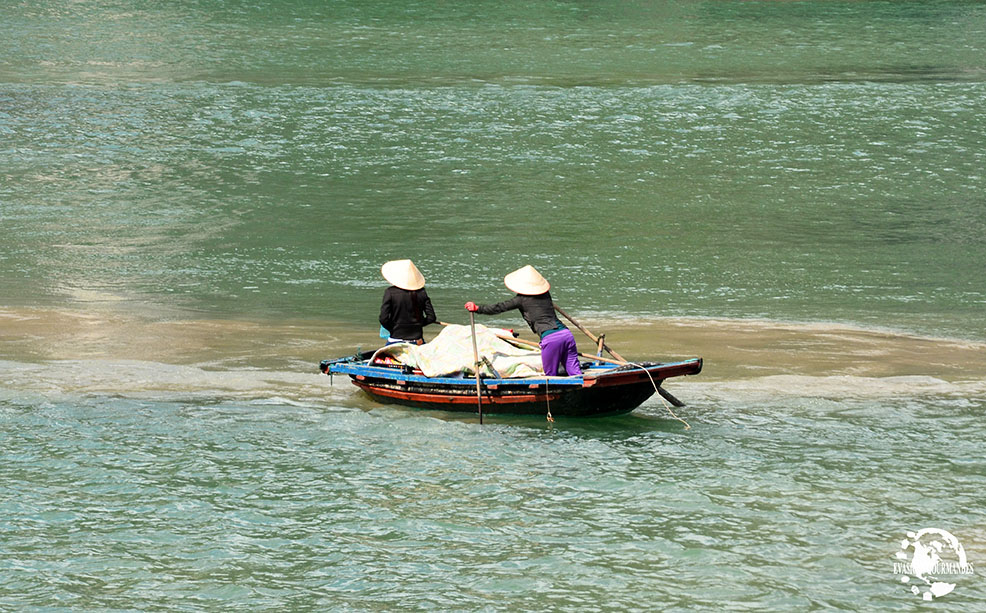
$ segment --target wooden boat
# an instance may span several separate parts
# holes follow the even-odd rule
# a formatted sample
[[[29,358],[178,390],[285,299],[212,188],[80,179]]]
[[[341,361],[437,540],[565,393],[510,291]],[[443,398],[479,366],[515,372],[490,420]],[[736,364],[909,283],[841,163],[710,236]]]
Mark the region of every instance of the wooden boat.
[[[484,376],[479,384],[483,414],[526,414],[585,417],[618,415],[632,411],[657,392],[677,406],[683,404],[660,386],[665,380],[674,377],[698,374],[702,368],[702,358],[694,358],[670,363],[611,364],[583,363],[583,376],[507,378]],[[426,377],[418,370],[405,366],[373,362],[374,352],[364,352],[358,355],[320,362],[320,370],[327,375],[342,374],[350,376],[350,381],[380,403],[401,405],[418,408],[465,412],[478,412],[476,379],[472,377]]]

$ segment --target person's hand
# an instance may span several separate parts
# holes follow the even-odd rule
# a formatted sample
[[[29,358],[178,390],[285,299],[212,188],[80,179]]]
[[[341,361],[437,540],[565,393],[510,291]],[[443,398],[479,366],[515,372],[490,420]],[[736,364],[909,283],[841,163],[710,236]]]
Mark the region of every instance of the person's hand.
[[[465,303],[465,309],[470,312],[476,312],[478,311],[478,307],[475,303],[470,301],[470,302]]]

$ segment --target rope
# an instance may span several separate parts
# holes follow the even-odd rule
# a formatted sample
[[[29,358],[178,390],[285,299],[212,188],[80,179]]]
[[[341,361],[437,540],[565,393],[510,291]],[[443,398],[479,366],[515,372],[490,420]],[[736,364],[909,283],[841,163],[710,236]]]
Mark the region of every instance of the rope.
[[[643,366],[636,363],[628,362],[628,364],[644,371],[650,380],[655,391],[668,412],[673,418],[684,424],[686,430],[690,429],[690,425],[684,420],[675,414],[669,405],[660,394],[658,387],[649,371]]]
[[[550,401],[549,384],[547,378],[545,382],[546,399],[547,413],[546,418],[549,423],[553,423],[554,421],[552,414],[550,410]]]

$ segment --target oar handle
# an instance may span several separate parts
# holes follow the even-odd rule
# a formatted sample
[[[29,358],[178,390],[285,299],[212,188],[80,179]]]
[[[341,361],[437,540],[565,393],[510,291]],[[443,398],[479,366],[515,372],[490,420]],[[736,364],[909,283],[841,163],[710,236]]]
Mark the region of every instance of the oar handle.
[[[469,313],[470,319],[470,325],[473,349],[474,353],[474,367],[476,383],[477,404],[480,424],[483,424],[482,401],[480,370],[481,362],[480,362],[477,342],[475,328],[475,321],[474,314],[471,310]]]

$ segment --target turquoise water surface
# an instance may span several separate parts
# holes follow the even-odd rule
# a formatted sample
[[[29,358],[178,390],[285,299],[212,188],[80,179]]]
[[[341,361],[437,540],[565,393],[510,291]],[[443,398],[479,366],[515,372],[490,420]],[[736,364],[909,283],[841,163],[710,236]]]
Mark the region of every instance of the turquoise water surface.
[[[986,465],[982,460],[986,379],[986,5],[980,2],[396,2],[47,0],[0,4],[0,516],[0,610],[197,611],[203,610],[382,611],[925,610],[986,611]],[[465,324],[464,302],[505,300],[502,276],[530,262],[550,280],[555,300],[632,360],[705,357],[704,373],[666,386],[687,403],[675,421],[657,397],[624,417],[593,420],[476,417],[384,407],[317,372],[317,361],[376,346],[384,260],[411,257],[424,274],[440,320]],[[933,604],[912,593],[892,564],[906,534],[931,526],[954,533],[976,570]],[[519,316],[484,319],[521,330]]]

